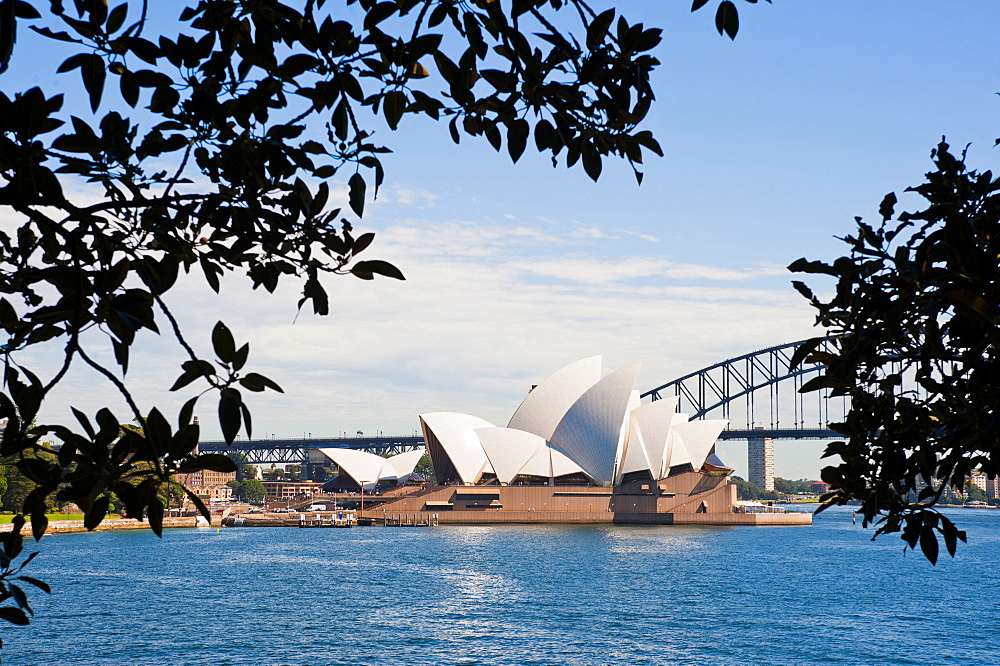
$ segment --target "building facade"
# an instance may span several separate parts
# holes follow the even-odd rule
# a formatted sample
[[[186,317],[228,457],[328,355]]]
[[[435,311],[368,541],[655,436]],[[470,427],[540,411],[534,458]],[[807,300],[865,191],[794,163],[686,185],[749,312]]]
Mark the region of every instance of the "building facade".
[[[1000,477],[992,479],[986,479],[984,489],[987,495],[991,499],[1000,498]]]
[[[236,479],[236,472],[227,473],[210,470],[200,470],[192,473],[177,474],[175,479],[203,500],[218,500],[231,499],[233,495],[231,487],[227,484]]]
[[[763,491],[774,491],[774,439],[761,437],[748,439],[748,480]]]
[[[299,497],[310,497],[320,494],[321,483],[308,481],[270,481],[266,480],[261,482],[265,489],[268,499],[290,500]]]

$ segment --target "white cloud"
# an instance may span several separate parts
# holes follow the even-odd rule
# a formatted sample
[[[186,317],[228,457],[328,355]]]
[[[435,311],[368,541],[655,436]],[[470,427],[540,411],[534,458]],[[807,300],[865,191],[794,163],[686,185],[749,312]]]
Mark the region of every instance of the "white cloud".
[[[379,200],[383,203],[392,203],[418,209],[424,209],[433,207],[438,199],[438,194],[424,189],[393,184],[381,188],[379,194]]]

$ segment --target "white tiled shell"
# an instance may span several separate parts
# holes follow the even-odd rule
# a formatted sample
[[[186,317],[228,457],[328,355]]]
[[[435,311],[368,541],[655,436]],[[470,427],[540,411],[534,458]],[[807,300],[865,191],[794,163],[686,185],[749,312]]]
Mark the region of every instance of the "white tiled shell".
[[[526,431],[515,429],[494,427],[477,429],[475,432],[499,481],[508,485],[536,453],[547,449],[545,439]],[[550,476],[547,468],[541,476]]]
[[[670,467],[691,462],[691,457],[673,426],[688,422],[689,415],[682,413],[674,413],[671,418],[671,428],[667,438],[666,444],[663,455],[662,472],[664,476],[669,472]]]
[[[386,459],[387,466],[394,472],[396,478],[401,479],[412,474],[413,470],[420,459],[427,452],[422,448],[392,456]],[[387,478],[387,471],[382,471],[382,478]]]
[[[640,392],[632,389],[626,411],[626,415],[621,425],[619,441],[617,445],[615,457],[616,463],[616,476],[613,482],[617,483],[623,473],[622,468],[625,462],[630,434],[632,431],[631,422],[628,416],[632,411],[639,408],[641,404]]]
[[[553,373],[531,390],[521,403],[510,420],[508,427],[532,433],[549,441],[556,428],[566,413],[583,394],[601,379],[601,363],[602,357],[598,355],[582,359],[566,366]]]
[[[614,480],[615,465],[623,423],[631,394],[641,363],[636,363],[615,371],[595,384],[576,400],[561,419],[550,440],[553,449],[564,454],[600,485],[611,485]]]
[[[360,485],[366,487],[374,485],[383,474],[384,470],[388,467],[391,477],[395,478],[392,467],[387,464],[387,460],[374,454],[364,451],[341,448],[320,448],[319,451],[338,466],[345,473]]]
[[[641,438],[648,458],[650,471],[654,479],[662,479],[665,473],[664,466],[664,458],[671,425],[674,421],[678,399],[676,395],[667,398],[647,403],[630,412],[630,420],[641,434]],[[625,472],[638,470],[624,469]]]
[[[644,440],[635,417],[635,411],[632,411],[632,417],[628,420],[629,428],[628,436],[625,440],[616,482],[625,474],[645,470],[651,470],[651,466]]]
[[[469,484],[477,482],[484,472],[493,470],[474,430],[481,428],[491,428],[496,426],[481,418],[466,414],[451,412],[437,412],[419,415],[422,425],[431,431],[440,443],[463,483]]]
[[[674,433],[680,440],[690,459],[690,463],[695,470],[700,470],[718,437],[729,421],[720,419],[718,420],[697,420],[678,424],[673,427]],[[671,464],[679,464],[672,461]]]

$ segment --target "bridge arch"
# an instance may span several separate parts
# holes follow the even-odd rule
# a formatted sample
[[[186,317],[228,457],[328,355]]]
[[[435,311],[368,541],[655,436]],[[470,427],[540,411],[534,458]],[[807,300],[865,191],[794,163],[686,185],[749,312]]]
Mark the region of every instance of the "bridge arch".
[[[770,347],[726,360],[693,372],[643,393],[641,397],[656,400],[668,396],[679,396],[679,411],[690,414],[692,419],[710,417],[731,419],[731,425],[722,438],[729,439],[745,438],[747,433],[765,430],[768,437],[809,438],[823,438],[836,436],[828,427],[829,422],[842,418],[840,406],[846,415],[846,400],[840,399],[840,405],[834,405],[832,420],[829,393],[824,389],[808,395],[798,392],[807,378],[826,369],[823,363],[803,363],[792,369],[791,361],[796,349],[807,341],[803,340]],[[818,350],[834,351],[831,342],[824,341]]]

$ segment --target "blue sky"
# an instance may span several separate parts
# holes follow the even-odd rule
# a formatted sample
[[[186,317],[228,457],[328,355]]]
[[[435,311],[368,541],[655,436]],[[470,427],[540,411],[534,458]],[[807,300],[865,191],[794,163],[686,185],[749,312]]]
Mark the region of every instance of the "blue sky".
[[[740,3],[741,31],[734,43],[714,32],[712,5],[692,15],[689,0],[621,2],[626,17],[665,29],[654,84],[658,99],[648,122],[666,152],[662,160],[651,156],[640,188],[626,165],[606,162],[601,182],[593,184],[580,169],[551,168],[548,158],[527,153],[517,165],[475,139],[454,147],[444,125],[405,119],[396,133],[382,127],[377,137],[396,151],[385,160],[388,178],[378,200],[370,203],[362,226],[378,233],[370,255],[391,260],[407,274],[407,282],[342,279],[330,283],[332,313],[327,319],[295,314],[296,295],[291,289],[269,297],[227,283],[221,300],[195,281],[182,284],[174,301],[207,356],[210,327],[221,317],[251,346],[251,368],[272,377],[287,389],[284,395],[251,396],[256,435],[319,436],[357,431],[412,432],[422,411],[463,411],[503,425],[531,384],[578,357],[603,352],[607,370],[644,360],[638,388],[645,390],[724,358],[813,335],[811,310],[790,287],[786,265],[801,256],[831,259],[842,253],[837,237],[851,232],[855,214],[872,218],[883,195],[918,183],[930,167],[929,152],[945,133],[954,146],[971,143],[969,164],[982,170],[996,167],[1000,79],[992,34],[1000,11],[992,0],[947,3],[909,0]],[[187,395],[163,395],[157,387],[171,384],[182,358],[168,341],[150,336],[142,341],[133,380],[145,405],[177,406]],[[110,389],[85,373],[73,374],[48,407],[49,418],[66,419],[69,404],[89,410],[115,400]],[[793,478],[818,476],[820,444],[778,444],[777,474]],[[6,92],[26,83],[72,89],[74,76],[56,81],[19,50],[11,73],[0,79]],[[745,455],[738,445],[721,448],[723,458],[744,471]],[[206,401],[202,420],[207,438],[217,437],[213,409]]]

